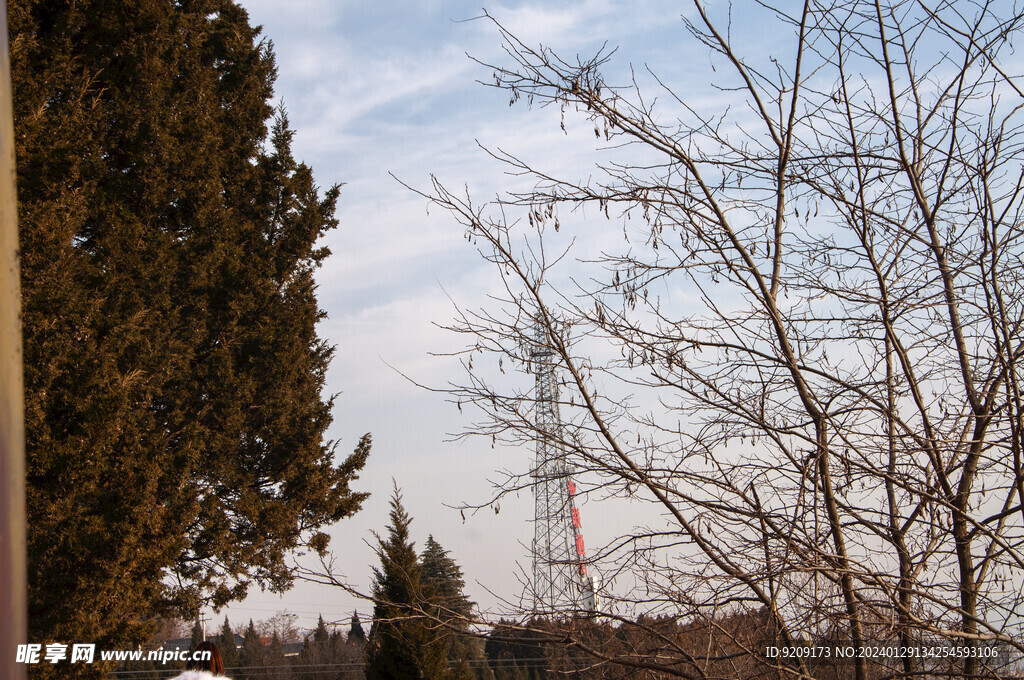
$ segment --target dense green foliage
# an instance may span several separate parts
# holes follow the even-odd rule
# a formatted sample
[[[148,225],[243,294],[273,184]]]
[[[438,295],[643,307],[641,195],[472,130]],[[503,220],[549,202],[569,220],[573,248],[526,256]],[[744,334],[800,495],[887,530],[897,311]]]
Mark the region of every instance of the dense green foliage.
[[[14,98],[23,284],[31,637],[38,641],[89,641],[110,649],[144,641],[153,612],[191,614],[203,601],[217,605],[242,596],[251,582],[277,591],[288,587],[287,553],[308,544],[322,551],[327,539],[317,528],[357,511],[364,496],[348,487],[369,452],[368,436],[340,466],[326,437],[332,402],[321,394],[332,349],[317,335],[318,309],[313,273],[329,254],[316,241],[335,224],[336,186],[320,194],[309,168],[293,160],[288,120],[269,106],[275,72],[271,47],[232,0],[154,0],[94,1],[11,0],[8,4]]]
[[[447,660],[448,638],[435,622],[422,613],[432,609],[422,576],[422,567],[409,534],[411,519],[402,505],[397,488],[391,500],[390,524],[387,529],[387,537],[378,537],[377,553],[381,563],[379,568],[375,567],[372,594],[375,602],[372,625],[367,648],[367,680],[437,680],[450,678]]]
[[[461,568],[457,564],[435,539],[429,535],[420,559],[422,570],[421,576],[433,619],[444,625],[439,631],[446,639],[446,653],[453,680],[471,680],[474,676],[469,662],[477,662],[478,667],[484,658],[482,642],[468,633],[469,625],[473,618],[474,605],[464,593],[464,581]]]
[[[439,617],[455,622],[467,622],[471,617],[474,604],[466,596],[463,591],[465,585],[461,569],[447,551],[434,539],[433,535],[429,535],[420,558],[421,570],[421,577],[425,587],[430,594],[430,599],[437,609]]]

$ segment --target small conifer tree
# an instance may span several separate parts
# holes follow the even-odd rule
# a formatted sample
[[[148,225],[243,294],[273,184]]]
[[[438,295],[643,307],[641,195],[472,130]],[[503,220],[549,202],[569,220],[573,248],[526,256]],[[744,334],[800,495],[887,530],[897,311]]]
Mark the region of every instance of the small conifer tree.
[[[347,636],[347,641],[350,643],[365,643],[366,636],[358,616],[358,612],[354,612],[352,616],[350,629]]]
[[[286,663],[283,648],[283,644],[278,633],[275,631],[272,635],[269,644],[265,648],[262,664],[268,677],[277,677],[282,673]]]
[[[318,623],[317,627],[314,631],[312,638],[314,643],[322,644],[328,642],[330,635],[322,615],[318,616]]]
[[[225,669],[233,669],[239,665],[239,654],[234,633],[226,616],[217,641],[218,646],[220,649]]]
[[[190,645],[190,649],[195,650],[199,643],[204,642],[203,629],[198,619],[193,625],[191,633]]]
[[[265,649],[261,638],[250,618],[248,627],[243,636],[243,642],[240,654],[240,663],[245,670],[244,677],[251,679],[265,677]]]

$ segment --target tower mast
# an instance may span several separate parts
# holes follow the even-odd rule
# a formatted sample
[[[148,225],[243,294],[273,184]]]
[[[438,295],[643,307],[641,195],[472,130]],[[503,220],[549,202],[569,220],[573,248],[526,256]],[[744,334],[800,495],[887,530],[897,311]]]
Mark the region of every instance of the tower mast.
[[[566,459],[564,444],[564,429],[559,415],[557,378],[556,374],[557,356],[551,347],[551,339],[547,328],[539,316],[534,321],[531,363],[536,377],[535,394],[536,456],[534,472],[535,512],[535,535],[533,545],[533,581],[535,610],[540,613],[593,612],[596,608],[596,599],[592,580],[588,575],[580,517],[574,498],[576,489],[572,476],[574,471]]]

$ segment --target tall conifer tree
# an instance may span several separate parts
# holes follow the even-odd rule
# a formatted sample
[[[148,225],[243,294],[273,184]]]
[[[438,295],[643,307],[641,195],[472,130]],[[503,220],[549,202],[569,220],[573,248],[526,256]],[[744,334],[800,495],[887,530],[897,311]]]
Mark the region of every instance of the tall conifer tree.
[[[24,322],[30,635],[34,641],[87,641],[113,649],[145,641],[153,613],[193,616],[202,602],[218,605],[243,596],[251,582],[278,591],[288,587],[287,553],[305,543],[323,551],[327,538],[317,528],[355,512],[364,496],[348,489],[370,450],[368,437],[339,465],[325,436],[332,402],[322,394],[331,348],[315,332],[323,313],[316,302],[313,274],[329,254],[316,241],[335,225],[337,186],[320,193],[308,168],[293,159],[287,118],[269,107],[275,71],[272,51],[234,0],[8,1],[16,139]],[[101,674],[102,663],[81,671]]]
[[[447,640],[434,623],[419,612],[430,609],[421,579],[421,566],[409,533],[411,518],[402,506],[400,494],[396,486],[391,502],[390,522],[386,538],[378,536],[377,554],[381,562],[380,568],[374,568],[374,581],[372,592],[375,604],[367,654],[367,680],[447,680],[449,676],[447,660]]]

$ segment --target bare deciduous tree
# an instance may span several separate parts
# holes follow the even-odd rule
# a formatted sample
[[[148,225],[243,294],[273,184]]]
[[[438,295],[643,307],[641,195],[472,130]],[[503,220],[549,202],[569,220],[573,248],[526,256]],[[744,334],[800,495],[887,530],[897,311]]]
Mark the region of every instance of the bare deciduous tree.
[[[491,153],[511,171],[535,180],[534,188],[479,206],[436,181],[426,196],[453,213],[501,277],[506,293],[485,309],[460,313],[453,329],[469,336],[466,382],[451,389],[452,399],[474,404],[486,415],[470,432],[517,444],[555,435],[536,431],[530,395],[481,370],[481,354],[520,368],[528,364],[532,322],[542,320],[560,364],[562,429],[557,444],[593,491],[653,503],[668,521],[611,542],[593,557],[605,571],[633,575],[637,587],[611,593],[614,611],[662,611],[713,623],[721,612],[760,612],[781,647],[826,640],[860,649],[896,645],[935,654],[943,644],[961,659],[857,657],[844,667],[858,680],[887,674],[905,678],[945,670],[956,675],[1000,677],[987,649],[1021,648],[1024,494],[1022,381],[1015,371],[1024,348],[1024,174],[1023,81],[1012,47],[1024,20],[1016,3],[849,1],[762,8],[792,40],[783,55],[745,55],[699,0],[685,25],[719,65],[720,91],[743,105],[709,112],[688,104],[686,93],[658,80],[665,106],[652,104],[636,86],[614,87],[601,75],[610,53],[571,61],[527,44],[498,25],[511,62],[487,67],[514,102],[560,107],[564,125],[586,117],[606,142],[606,161],[585,180],[553,176],[502,150]],[[713,677],[715,669],[663,635],[659,654],[617,652],[607,660],[688,677]],[[576,233],[584,238],[621,232],[620,242],[595,257],[566,246],[567,212],[593,209],[602,216]],[[781,676],[826,677],[805,659],[772,661]],[[730,653],[761,658],[765,652],[735,635]],[[508,479],[504,492],[530,485],[525,475]]]

